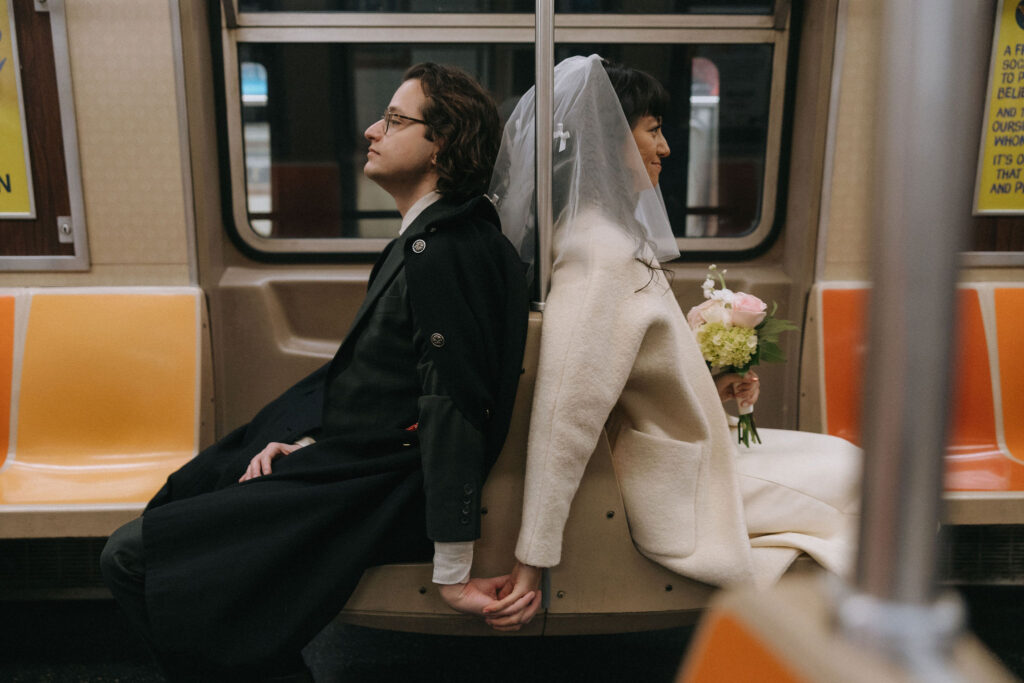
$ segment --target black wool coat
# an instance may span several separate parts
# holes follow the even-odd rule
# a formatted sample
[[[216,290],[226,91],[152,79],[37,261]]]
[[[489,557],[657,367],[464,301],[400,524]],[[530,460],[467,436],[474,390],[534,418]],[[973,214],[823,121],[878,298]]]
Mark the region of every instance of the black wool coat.
[[[368,565],[430,558],[432,541],[464,541],[479,537],[480,489],[506,437],[525,346],[527,296],[522,266],[516,252],[500,233],[494,208],[482,196],[459,206],[442,199],[429,207],[387,249],[373,270],[367,296],[335,358],[264,407],[249,424],[239,427],[171,475],[147,507],[143,519],[147,610],[163,660],[179,670],[258,672],[270,662],[298,651],[341,609]],[[270,441],[289,442],[309,432],[317,435],[316,443],[274,461],[272,474],[237,484],[251,458]]]

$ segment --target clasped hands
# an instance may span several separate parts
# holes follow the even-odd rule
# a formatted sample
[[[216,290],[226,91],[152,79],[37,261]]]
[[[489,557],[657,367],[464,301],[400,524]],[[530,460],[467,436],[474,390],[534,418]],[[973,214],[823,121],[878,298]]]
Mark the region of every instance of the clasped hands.
[[[484,617],[486,623],[497,631],[517,631],[531,620],[541,606],[541,593],[540,588],[541,568],[517,562],[509,574],[490,578],[474,578],[464,584],[443,585],[439,586],[442,598],[455,610]]]

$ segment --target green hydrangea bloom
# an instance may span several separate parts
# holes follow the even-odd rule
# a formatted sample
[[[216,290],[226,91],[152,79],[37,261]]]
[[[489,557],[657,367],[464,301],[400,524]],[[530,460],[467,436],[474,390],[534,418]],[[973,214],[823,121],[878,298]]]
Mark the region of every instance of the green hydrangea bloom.
[[[703,357],[713,368],[723,368],[727,367],[742,368],[748,364],[756,350],[758,342],[756,329],[733,326],[728,326],[719,322],[705,323],[697,330],[696,335]]]

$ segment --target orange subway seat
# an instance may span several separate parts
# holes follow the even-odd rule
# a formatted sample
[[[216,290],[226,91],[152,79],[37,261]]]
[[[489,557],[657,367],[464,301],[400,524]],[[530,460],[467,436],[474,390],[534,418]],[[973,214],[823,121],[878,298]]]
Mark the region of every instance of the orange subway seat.
[[[821,315],[825,385],[825,404],[828,432],[861,446],[860,431],[861,398],[863,391],[863,371],[866,348],[865,334],[868,324],[866,317],[868,289],[824,289],[821,295],[822,306]]]
[[[11,406],[14,353],[14,335],[15,296],[0,296],[0,467],[2,467],[6,459],[10,442]]]
[[[1004,456],[999,446],[995,428],[995,413],[990,362],[978,290],[962,288],[959,293],[955,355],[954,395],[946,460],[946,489],[968,491],[1024,491],[1024,467],[1020,467]]]
[[[1024,467],[1005,457],[999,447],[996,435],[990,367],[978,292],[972,289],[960,289],[958,293],[958,342],[956,346],[956,365],[949,440],[946,458],[946,490],[1024,491]],[[862,398],[862,375],[866,354],[867,306],[869,291],[864,288],[826,289],[822,291],[822,324],[826,411],[828,432],[860,444],[860,406]]]
[[[775,683],[800,683],[807,680],[796,674],[792,669],[740,620],[727,611],[721,611],[708,616],[706,622],[701,625],[696,641],[687,657],[684,667],[677,679],[680,683],[719,683],[735,681],[763,681]]]
[[[994,293],[999,361],[999,370],[1005,443],[1011,455],[1019,461],[1024,461],[1024,357],[1024,287],[996,289]]]
[[[15,458],[0,475],[0,505],[32,505],[145,503],[162,484],[168,473],[193,456],[196,446],[198,361],[197,294],[196,293],[35,293],[31,299],[22,366]]]

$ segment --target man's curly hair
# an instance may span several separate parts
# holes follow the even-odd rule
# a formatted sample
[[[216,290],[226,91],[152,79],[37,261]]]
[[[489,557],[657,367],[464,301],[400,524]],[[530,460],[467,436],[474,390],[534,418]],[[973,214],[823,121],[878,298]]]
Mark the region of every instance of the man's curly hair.
[[[459,201],[483,194],[487,190],[500,143],[501,125],[497,109],[491,97],[473,78],[458,68],[426,62],[412,66],[404,74],[403,81],[415,79],[419,81],[427,99],[422,115],[427,127],[426,139],[441,141],[441,147],[436,160],[436,169],[439,175],[437,190],[443,196]]]

